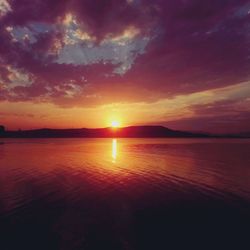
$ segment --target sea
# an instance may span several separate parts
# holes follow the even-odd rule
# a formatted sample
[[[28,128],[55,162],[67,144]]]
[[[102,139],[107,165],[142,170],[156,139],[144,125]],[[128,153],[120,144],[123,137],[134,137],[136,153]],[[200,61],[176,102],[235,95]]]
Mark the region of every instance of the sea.
[[[93,139],[0,139],[0,250],[24,249],[41,250],[120,250],[211,249],[250,249],[250,139],[179,139],[171,138],[129,139],[123,138]]]

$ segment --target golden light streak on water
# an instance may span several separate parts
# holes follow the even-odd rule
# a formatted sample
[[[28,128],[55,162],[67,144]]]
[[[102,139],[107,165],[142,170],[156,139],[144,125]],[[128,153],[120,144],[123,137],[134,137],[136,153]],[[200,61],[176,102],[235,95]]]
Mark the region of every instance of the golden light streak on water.
[[[112,142],[112,155],[113,163],[115,163],[117,158],[117,139],[113,139]]]

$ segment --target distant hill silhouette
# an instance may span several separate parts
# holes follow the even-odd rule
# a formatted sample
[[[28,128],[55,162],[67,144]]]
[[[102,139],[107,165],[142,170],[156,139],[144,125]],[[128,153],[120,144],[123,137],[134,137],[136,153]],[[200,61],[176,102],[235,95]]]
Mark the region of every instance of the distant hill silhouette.
[[[250,137],[250,133],[246,133],[230,135],[212,135],[204,133],[199,133],[189,132],[174,130],[161,126],[129,126],[131,127],[115,128],[104,128],[90,129],[86,128],[76,129],[50,129],[48,128],[32,130],[6,131],[3,130],[0,134],[0,137],[11,138],[112,138],[116,137],[117,138],[198,138],[219,137],[241,138]]]
[[[239,132],[241,133],[226,134],[221,135],[224,137],[228,137],[241,138],[250,138],[250,132]]]
[[[0,125],[0,134],[5,132],[5,127],[2,125]]]
[[[172,130],[168,128],[161,126],[130,126],[132,127],[116,128],[108,128],[90,129],[86,128],[76,129],[49,129],[47,128],[34,130],[12,131],[6,131],[2,133],[2,137],[17,138],[86,138],[104,138],[123,137],[127,138],[146,137],[144,138],[153,137],[208,137],[208,135],[204,134],[187,132]]]

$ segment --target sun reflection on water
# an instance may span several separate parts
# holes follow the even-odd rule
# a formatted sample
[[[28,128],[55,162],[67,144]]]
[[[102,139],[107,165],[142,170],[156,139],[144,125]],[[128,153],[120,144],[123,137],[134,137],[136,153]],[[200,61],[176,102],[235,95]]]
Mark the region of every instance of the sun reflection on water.
[[[113,161],[111,162],[115,163],[117,158],[117,139],[113,139],[112,142],[112,157]]]

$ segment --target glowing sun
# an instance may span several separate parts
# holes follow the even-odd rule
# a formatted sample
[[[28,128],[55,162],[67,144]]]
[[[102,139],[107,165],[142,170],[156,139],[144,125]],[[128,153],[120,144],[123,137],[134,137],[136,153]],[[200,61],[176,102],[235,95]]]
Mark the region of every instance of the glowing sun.
[[[112,121],[111,124],[112,129],[113,128],[117,128],[121,126],[120,125],[119,121]]]

